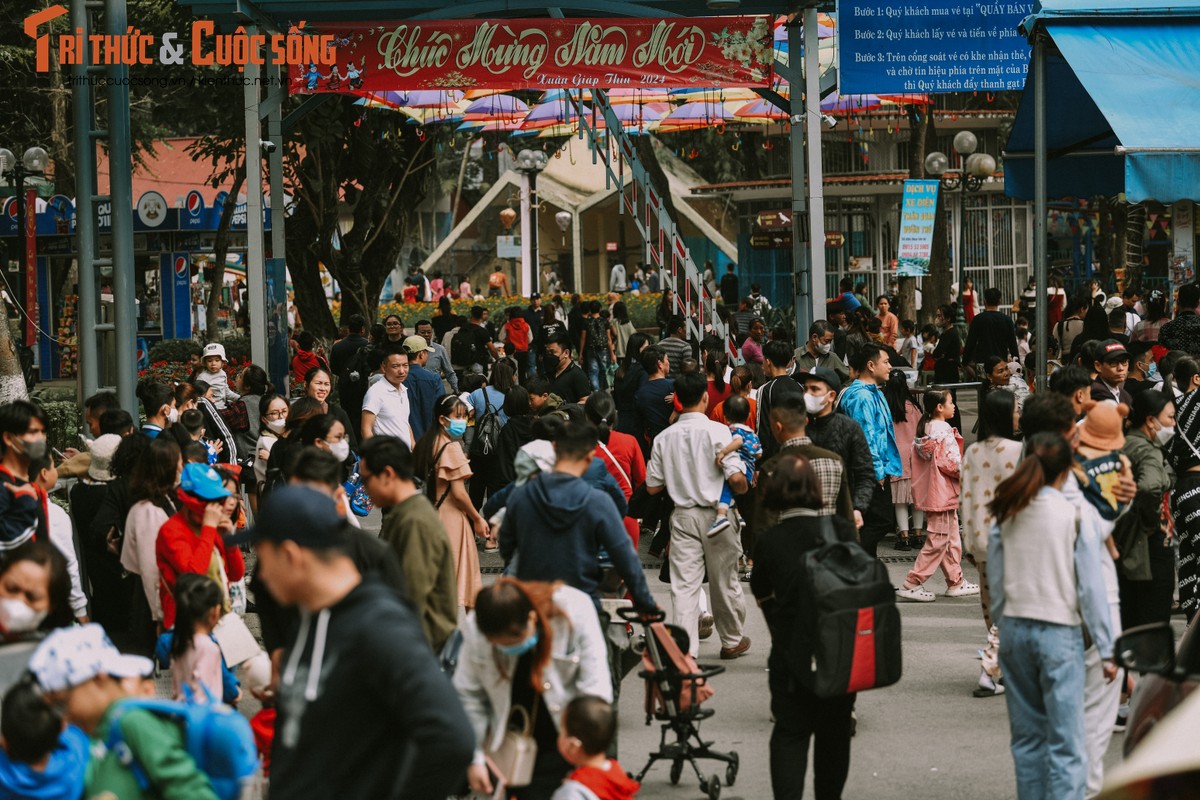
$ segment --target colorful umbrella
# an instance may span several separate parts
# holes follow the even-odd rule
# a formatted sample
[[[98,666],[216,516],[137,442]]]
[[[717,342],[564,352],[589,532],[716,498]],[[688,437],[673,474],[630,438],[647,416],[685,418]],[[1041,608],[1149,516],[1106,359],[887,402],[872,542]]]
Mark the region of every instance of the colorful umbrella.
[[[527,104],[515,97],[505,94],[493,94],[470,102],[464,110],[464,115],[467,120],[480,120],[489,121],[493,119],[520,120],[524,118],[529,109]]]
[[[656,130],[660,132],[667,132],[708,127],[733,121],[732,116],[724,104],[695,102],[681,105],[660,120]]]
[[[743,106],[734,111],[733,115],[738,121],[754,123],[766,123],[784,121],[789,118],[786,113],[765,99],[760,99]]]
[[[408,92],[408,100],[404,105],[413,108],[447,108],[453,106],[457,107],[463,100],[465,94],[460,90],[420,90]]]

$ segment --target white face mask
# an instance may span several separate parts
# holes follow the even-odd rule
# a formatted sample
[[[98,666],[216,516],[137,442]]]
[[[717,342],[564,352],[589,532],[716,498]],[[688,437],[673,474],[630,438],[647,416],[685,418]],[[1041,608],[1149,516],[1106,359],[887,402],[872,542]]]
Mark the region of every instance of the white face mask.
[[[171,424],[178,422],[179,416],[179,412],[177,408],[171,407],[168,411],[166,417],[167,421]]]
[[[832,343],[816,343],[815,348],[819,354],[824,355],[829,354],[832,348]]]
[[[35,631],[47,615],[47,611],[36,611],[19,599],[9,598],[0,599],[0,630],[9,635]]]
[[[329,443],[330,452],[339,462],[343,462],[350,456],[350,446],[348,441],[344,439],[335,443]]]
[[[1170,427],[1161,426],[1156,432],[1155,437],[1159,445],[1165,447],[1175,435],[1176,429],[1174,426]]]
[[[273,419],[265,421],[268,429],[277,434],[282,432],[286,425],[287,420],[285,419]]]
[[[828,395],[820,396],[814,395],[807,392],[804,396],[807,413],[814,415],[819,415],[825,408]]]

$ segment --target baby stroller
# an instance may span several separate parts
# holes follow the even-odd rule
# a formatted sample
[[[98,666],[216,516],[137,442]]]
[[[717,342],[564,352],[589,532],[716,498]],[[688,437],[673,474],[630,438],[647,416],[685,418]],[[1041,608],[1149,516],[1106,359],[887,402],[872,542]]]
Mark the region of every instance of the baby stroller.
[[[714,693],[708,679],[725,671],[724,667],[699,665],[688,655],[689,645],[688,635],[681,627],[664,623],[666,614],[644,615],[632,609],[620,609],[618,613],[626,621],[644,626],[644,639],[641,644],[643,668],[638,674],[646,681],[646,724],[650,726],[652,718],[663,722],[659,748],[649,756],[649,760],[635,779],[641,781],[657,760],[669,760],[671,764],[669,775],[671,784],[678,784],[685,762],[691,765],[699,781],[700,789],[712,800],[720,798],[721,780],[716,773],[706,778],[697,762],[701,759],[711,759],[726,763],[725,785],[733,786],[740,766],[737,752],[721,752],[711,749],[713,742],[700,739],[700,722],[714,715],[714,711],[701,706]]]

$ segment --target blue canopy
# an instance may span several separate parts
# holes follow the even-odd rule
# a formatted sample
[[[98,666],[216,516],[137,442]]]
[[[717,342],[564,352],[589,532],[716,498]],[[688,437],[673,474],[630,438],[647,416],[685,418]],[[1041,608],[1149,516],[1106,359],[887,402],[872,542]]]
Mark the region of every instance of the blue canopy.
[[[1189,0],[1167,8],[1129,8],[1128,0],[1091,2],[1085,9],[1064,0],[1044,3],[1021,26],[1030,37],[1045,34],[1053,41],[1046,58],[1047,192],[1049,196],[1115,195],[1124,192],[1131,203],[1151,199],[1166,203],[1181,199],[1200,200],[1200,76],[1200,0]],[[1026,200],[1033,196],[1033,85],[1028,79],[1004,159],[1006,193]]]

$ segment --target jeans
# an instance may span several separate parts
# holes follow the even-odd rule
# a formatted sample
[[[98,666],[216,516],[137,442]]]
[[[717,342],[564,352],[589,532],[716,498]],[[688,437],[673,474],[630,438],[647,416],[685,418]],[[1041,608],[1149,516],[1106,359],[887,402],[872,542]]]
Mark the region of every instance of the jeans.
[[[816,739],[813,755],[815,800],[840,800],[849,771],[851,746],[850,723],[856,695],[852,694],[828,699],[818,697],[794,680],[783,665],[771,663],[768,675],[772,714],[775,721],[770,740],[770,771],[774,800],[800,800],[803,795],[810,740]]]
[[[1059,625],[1030,619],[1006,617],[1000,620],[1000,664],[1006,679],[1005,695],[1010,721],[1011,747],[1015,768],[1018,800],[1083,800],[1088,773],[1084,711],[1082,702],[1085,684],[1084,648],[1081,626]]]
[[[599,391],[604,388],[603,381],[604,368],[602,360],[607,354],[586,353],[584,357],[584,369],[594,391]]]

